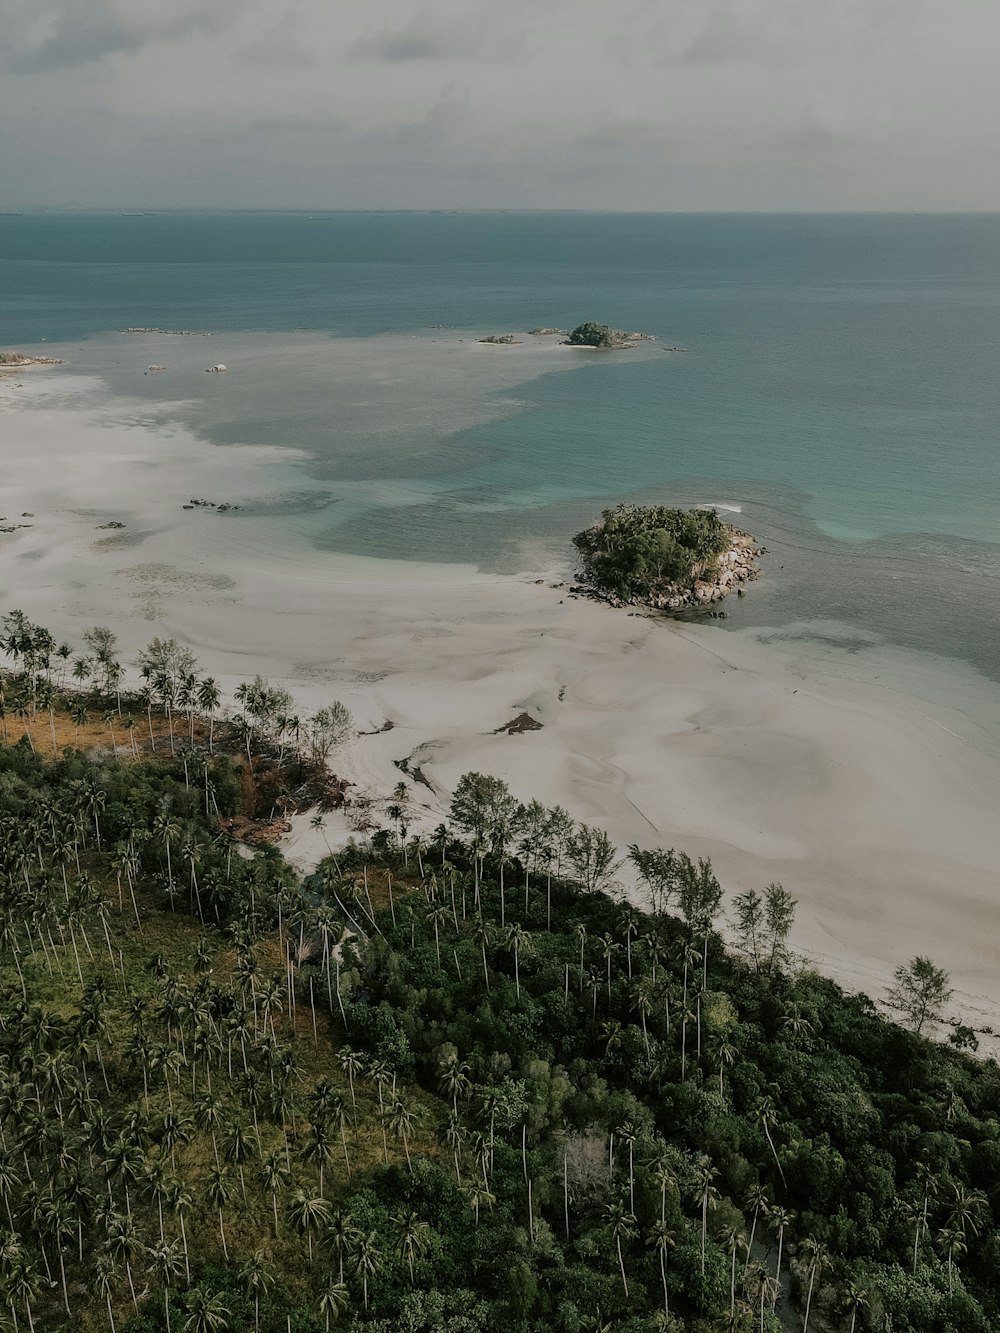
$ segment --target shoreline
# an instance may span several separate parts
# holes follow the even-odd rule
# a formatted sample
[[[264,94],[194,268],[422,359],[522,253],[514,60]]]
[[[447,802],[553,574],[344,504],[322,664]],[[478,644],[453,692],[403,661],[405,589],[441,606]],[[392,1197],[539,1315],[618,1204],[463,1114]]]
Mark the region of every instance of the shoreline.
[[[297,458],[290,449],[209,445],[181,428],[167,429],[132,418],[116,400],[108,420],[81,377],[62,371],[67,401],[46,406],[34,385],[0,404],[22,447],[7,474],[0,513],[32,512],[32,529],[3,536],[0,546],[2,610],[17,608],[78,644],[83,628],[106,622],[119,634],[127,661],[155,634],[175,636],[190,645],[227,694],[258,671],[287,686],[305,712],[339,697],[353,710],[359,731],[394,727],[348,744],[342,775],[386,794],[399,779],[399,759],[420,767],[434,789],[414,784],[412,801],[438,824],[459,775],[473,769],[502,776],[520,799],[564,804],[577,820],[602,825],[622,849],[632,841],[710,856],[728,896],[779,879],[799,902],[792,946],[842,983],[879,998],[895,967],[922,953],[951,972],[962,1012],[978,1027],[1000,1021],[996,817],[1000,757],[975,740],[993,686],[971,679],[961,706],[929,705],[898,674],[892,686],[833,674],[837,659],[810,660],[795,644],[765,644],[762,634],[618,612],[569,593],[563,569],[498,576],[474,568],[340,556],[292,546],[272,519],[242,514],[234,523],[203,523],[179,510],[191,494],[270,495]],[[495,730],[524,711],[542,726],[515,736]],[[288,848],[296,858],[310,855],[308,832],[296,825]],[[129,523],[110,537],[95,530],[111,518]]]

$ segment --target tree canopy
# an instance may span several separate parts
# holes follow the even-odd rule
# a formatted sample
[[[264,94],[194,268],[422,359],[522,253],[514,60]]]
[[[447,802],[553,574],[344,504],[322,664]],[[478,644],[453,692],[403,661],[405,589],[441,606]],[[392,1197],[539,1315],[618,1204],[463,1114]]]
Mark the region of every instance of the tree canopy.
[[[687,583],[707,570],[730,543],[730,531],[713,509],[691,510],[661,506],[642,507],[629,504],[621,504],[603,511],[600,521],[574,536],[573,541],[583,560],[585,577],[600,589],[623,597],[644,596],[665,584]]]

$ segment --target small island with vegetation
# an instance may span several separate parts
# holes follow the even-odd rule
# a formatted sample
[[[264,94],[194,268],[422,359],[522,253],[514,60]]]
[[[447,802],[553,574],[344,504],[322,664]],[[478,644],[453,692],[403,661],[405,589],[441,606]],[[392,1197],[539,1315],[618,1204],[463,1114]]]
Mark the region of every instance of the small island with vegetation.
[[[758,556],[763,553],[752,535],[722,521],[713,508],[690,509],[624,504],[603,511],[600,520],[572,538],[583,560],[582,583],[591,592],[615,605],[636,604],[674,612],[722,600],[733,588],[759,577]]]
[[[576,326],[567,337],[565,345],[601,349],[621,349],[633,346],[638,342],[652,340],[652,335],[640,332],[627,332],[611,329],[608,325],[589,321]]]

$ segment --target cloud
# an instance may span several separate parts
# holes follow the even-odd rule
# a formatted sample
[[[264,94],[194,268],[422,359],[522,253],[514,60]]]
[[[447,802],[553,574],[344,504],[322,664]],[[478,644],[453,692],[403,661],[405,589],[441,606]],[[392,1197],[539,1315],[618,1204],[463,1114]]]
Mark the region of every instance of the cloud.
[[[614,6],[583,0],[384,0],[334,7],[329,0],[3,0],[0,94],[0,177],[6,208],[75,199],[88,205],[213,206],[732,208],[1000,207],[1000,148],[991,132],[1000,106],[993,57],[1000,36],[997,0],[963,0],[961,20],[931,0],[619,0]]]
[[[239,50],[239,55],[251,64],[300,68],[315,64],[316,56],[307,51],[299,31],[298,16],[294,9],[289,8],[273,22]]]
[[[354,43],[351,54],[363,59],[393,63],[400,62],[482,59],[493,60],[511,60],[524,52],[524,34],[508,10],[506,14],[494,6],[471,5],[465,0],[461,5],[450,1],[423,6],[404,24],[369,31]]]
[[[16,35],[8,42],[8,54],[3,60],[4,67],[15,74],[34,74],[82,66],[116,54],[134,54],[152,41],[181,39],[192,33],[221,31],[239,12],[236,0],[216,0],[212,5],[192,1],[155,8],[123,0],[51,0],[30,7],[30,23],[18,25],[16,5],[13,22],[5,21],[5,28]]]

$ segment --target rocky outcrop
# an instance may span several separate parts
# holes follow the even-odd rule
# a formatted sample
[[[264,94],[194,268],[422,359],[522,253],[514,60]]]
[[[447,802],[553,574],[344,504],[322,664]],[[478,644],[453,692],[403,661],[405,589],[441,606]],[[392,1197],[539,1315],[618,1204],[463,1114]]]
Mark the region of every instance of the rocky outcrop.
[[[492,335],[481,338],[476,341],[483,344],[506,345],[519,345],[519,340],[512,334],[506,334],[502,335]]]
[[[9,352],[0,352],[0,369],[7,368],[14,369],[37,365],[47,366],[64,364],[61,358],[34,356],[27,356],[20,353]]]
[[[759,557],[767,553],[766,548],[759,546],[752,535],[730,525],[731,543],[715,560],[710,567],[697,572],[691,579],[682,583],[665,583],[648,595],[625,599],[587,584],[580,584],[576,590],[614,606],[643,606],[674,613],[682,613],[707,608],[723,599],[735,589],[742,595],[744,586],[760,577]]]

